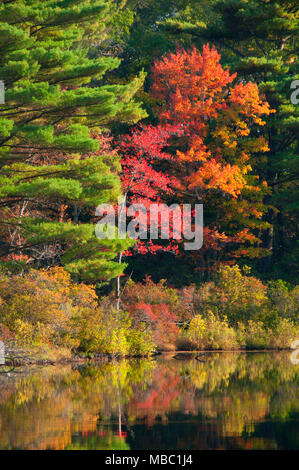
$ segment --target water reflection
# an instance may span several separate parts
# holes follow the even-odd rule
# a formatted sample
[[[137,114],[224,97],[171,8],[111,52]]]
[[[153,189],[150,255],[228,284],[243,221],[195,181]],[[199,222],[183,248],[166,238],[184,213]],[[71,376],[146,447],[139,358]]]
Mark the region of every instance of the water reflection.
[[[161,357],[156,360],[126,360],[98,365],[31,368],[9,377],[0,376],[0,449],[7,449],[281,449],[299,449],[298,423],[299,417],[299,366],[290,362],[289,353],[210,353],[204,363],[196,361],[193,356],[180,360],[173,359],[170,355]]]

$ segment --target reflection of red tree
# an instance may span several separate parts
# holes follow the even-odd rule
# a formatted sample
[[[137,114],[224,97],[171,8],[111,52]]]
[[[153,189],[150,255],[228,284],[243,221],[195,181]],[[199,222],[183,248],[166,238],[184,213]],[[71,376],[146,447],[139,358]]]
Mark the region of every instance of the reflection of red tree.
[[[143,409],[147,410],[153,407],[154,405],[155,398],[158,396],[158,392],[154,390],[152,390],[150,396],[144,401],[136,404],[136,407],[139,409]]]
[[[151,386],[139,397],[135,395],[134,399],[130,403],[130,409],[134,410],[133,412],[136,416],[136,418],[142,419],[146,418],[147,424],[152,425],[157,417],[164,418],[166,417],[167,413],[171,411],[172,407],[180,392],[179,388],[180,380],[180,375],[175,370],[171,369],[164,370],[158,369],[155,374]]]

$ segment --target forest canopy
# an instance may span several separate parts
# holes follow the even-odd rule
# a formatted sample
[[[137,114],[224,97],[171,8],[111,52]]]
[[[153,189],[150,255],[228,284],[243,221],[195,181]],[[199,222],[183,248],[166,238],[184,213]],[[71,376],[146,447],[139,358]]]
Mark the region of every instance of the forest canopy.
[[[0,1],[0,79],[4,86],[3,99],[0,105],[0,337],[40,348],[51,347],[93,354],[147,355],[156,349],[195,348],[218,349],[288,347],[298,328],[298,138],[299,132],[296,87],[298,80],[298,4],[291,0],[181,0],[162,2],[155,0],[29,0]],[[119,221],[124,213],[133,218],[132,204],[148,209],[153,205],[203,207],[203,246],[197,250],[184,250],[184,237],[174,237],[174,216],[170,222],[169,237],[164,237],[161,218],[156,220],[161,235],[156,240],[124,238],[116,229],[114,238],[99,238],[95,230],[99,219],[98,207],[113,207]],[[151,234],[151,219],[146,214],[137,228]]]

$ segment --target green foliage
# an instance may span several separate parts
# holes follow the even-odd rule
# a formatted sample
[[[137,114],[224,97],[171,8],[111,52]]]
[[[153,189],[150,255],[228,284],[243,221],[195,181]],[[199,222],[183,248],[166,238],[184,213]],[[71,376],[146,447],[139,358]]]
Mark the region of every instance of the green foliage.
[[[237,331],[237,336],[240,347],[244,347],[247,349],[285,349],[290,348],[292,342],[298,337],[299,331],[298,326],[296,326],[289,320],[283,318],[279,320],[274,328],[265,328],[265,325],[260,321],[255,322],[251,320],[245,325],[241,323],[238,326]]]
[[[250,319],[259,319],[263,313],[263,309],[267,302],[266,291],[266,286],[259,280],[254,277],[243,275],[241,269],[237,265],[233,266],[225,266],[221,267],[218,273],[216,281],[211,281],[204,284],[197,290],[195,297],[195,310],[205,315],[207,311],[211,310],[221,318],[226,317],[231,325],[235,325],[239,321],[247,321]]]
[[[104,78],[106,74],[119,66],[120,59],[89,51],[91,43],[99,45],[113,35],[118,25],[122,24],[126,35],[133,18],[112,0],[54,2],[35,0],[28,2],[22,0],[0,3],[0,40],[1,48],[0,77],[5,83],[5,104],[0,106],[0,192],[1,214],[0,234],[3,241],[0,248],[0,254],[6,262],[26,260],[32,263],[65,264],[66,268],[77,278],[99,281],[106,281],[118,275],[122,268],[113,262],[117,252],[127,248],[129,242],[120,240],[103,243],[91,233],[92,217],[92,208],[104,202],[114,203],[121,192],[118,174],[120,168],[118,156],[109,149],[103,152],[101,133],[117,123],[134,123],[146,115],[140,104],[134,101],[134,96],[143,83],[144,74],[132,79],[130,83],[114,84]],[[77,227],[79,227],[82,252],[78,248]]]
[[[273,308],[278,312],[279,316],[298,322],[299,316],[299,286],[292,287],[282,280],[281,279],[274,281],[269,281],[267,289],[267,295]]]
[[[191,2],[187,0],[170,0],[167,2],[162,2],[158,0],[147,0],[144,2],[139,2],[135,0],[128,0],[127,4],[129,11],[134,11],[134,20],[131,26],[130,34],[125,44],[123,54],[124,58],[124,62],[121,66],[121,70],[123,75],[135,73],[144,68],[148,73],[156,57],[160,57],[167,52],[175,50],[177,40],[164,24],[166,22],[192,22],[196,17],[201,24],[213,15],[211,4],[214,0],[195,2]],[[180,31],[180,42],[186,47],[192,46],[192,39],[188,33],[184,35],[184,31]]]
[[[278,322],[279,318],[288,318],[294,322],[298,322],[298,287],[288,289],[286,283],[281,280],[270,282],[268,286],[255,277],[244,274],[244,272],[250,273],[250,268],[244,266],[243,271],[236,265],[232,266],[221,266],[215,280],[203,284],[197,290],[194,297],[194,306],[195,310],[204,315],[207,311],[211,310],[220,318],[227,317],[230,324],[236,326],[239,321],[246,323],[250,320],[260,321],[267,327],[274,326]]]

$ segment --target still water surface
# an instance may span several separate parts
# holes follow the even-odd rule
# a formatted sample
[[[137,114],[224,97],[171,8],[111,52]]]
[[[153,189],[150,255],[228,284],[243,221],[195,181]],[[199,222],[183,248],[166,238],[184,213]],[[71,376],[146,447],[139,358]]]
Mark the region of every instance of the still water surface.
[[[289,352],[263,353],[207,353],[204,363],[196,361],[193,355],[182,356],[176,360],[171,353],[149,360],[125,360],[93,365],[75,365],[24,368],[9,377],[0,375],[0,449],[198,449],[299,449],[299,365],[292,364]]]

